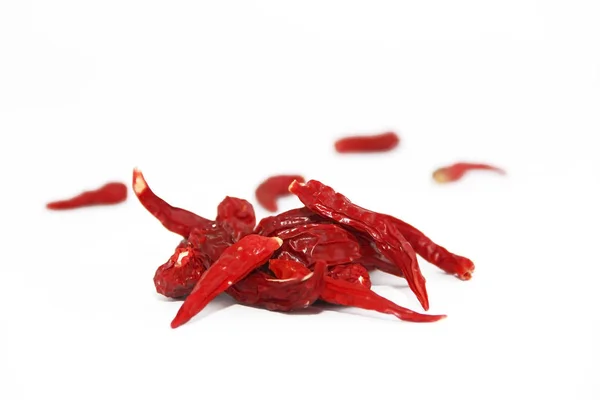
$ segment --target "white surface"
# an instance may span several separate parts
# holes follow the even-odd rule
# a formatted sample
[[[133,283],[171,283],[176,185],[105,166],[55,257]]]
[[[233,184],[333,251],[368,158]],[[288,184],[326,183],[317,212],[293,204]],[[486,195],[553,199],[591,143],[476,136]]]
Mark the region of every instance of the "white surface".
[[[0,159],[2,175],[2,250],[0,304],[0,399],[218,398],[325,398],[415,399],[600,398],[598,284],[598,135],[600,131],[600,15],[597,2],[353,1],[258,2],[136,1],[5,1],[0,3]],[[478,268],[471,282],[460,282],[423,262],[433,312],[448,313],[447,321],[424,325],[405,323],[378,314],[328,311],[315,315],[285,315],[239,306],[223,296],[185,327],[172,331],[168,324],[180,305],[155,295],[152,279],[155,268],[167,259],[178,239],[160,226],[133,197],[121,206],[59,213],[45,211],[44,203],[114,179],[128,181],[133,167],[140,165],[154,190],[172,203],[213,218],[217,204],[226,194],[253,199],[253,189],[264,177],[276,173],[298,173],[328,183],[360,205],[404,218],[450,249],[474,259]],[[347,133],[377,132],[395,128],[403,138],[399,150],[382,156],[335,156],[332,140]],[[434,167],[460,160],[486,161],[507,168],[508,177],[475,173],[457,185],[435,186],[429,177]],[[418,303],[401,281],[379,276],[377,291],[406,306],[418,309]],[[280,203],[282,209],[300,205],[292,197]]]

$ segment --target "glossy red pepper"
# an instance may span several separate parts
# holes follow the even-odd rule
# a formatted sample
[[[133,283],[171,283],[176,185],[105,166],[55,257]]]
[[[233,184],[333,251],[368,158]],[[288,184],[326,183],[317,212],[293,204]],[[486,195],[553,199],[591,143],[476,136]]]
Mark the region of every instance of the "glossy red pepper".
[[[267,210],[273,212],[277,211],[277,199],[280,197],[289,195],[288,186],[295,180],[300,182],[304,182],[304,177],[297,175],[278,175],[270,177],[261,183],[257,188],[255,193],[258,203]]]
[[[447,183],[457,181],[463,177],[468,171],[475,170],[486,170],[495,172],[504,175],[506,172],[502,169],[488,164],[474,163],[456,163],[452,165],[436,169],[433,173],[433,179],[439,183]]]
[[[132,184],[134,192],[142,205],[156,218],[161,222],[164,227],[170,231],[185,237],[187,237],[194,228],[209,228],[214,222],[199,216],[187,210],[172,206],[157,196],[149,187],[142,173],[139,169],[134,169],[133,174],[133,180]]]
[[[357,153],[380,152],[389,151],[398,146],[400,140],[397,134],[393,132],[387,132],[382,134],[372,135],[365,135],[351,136],[339,139],[335,143],[335,148],[338,153]]]
[[[234,242],[249,234],[254,230],[256,223],[256,219],[253,206],[246,200],[228,196],[218,205],[216,222],[230,233]]]
[[[315,180],[311,180],[304,184],[295,182],[290,185],[290,192],[296,194],[302,203],[314,212],[322,216],[333,220],[343,226],[347,226],[368,235],[373,241],[378,250],[391,261],[400,268],[410,287],[425,310],[429,308],[425,279],[421,273],[414,250],[394,225],[390,223],[389,218],[385,215],[371,211],[354,204],[346,197],[320,182]]]
[[[276,237],[265,237],[252,234],[245,237],[225,250],[209,269],[204,273],[182,305],[171,323],[171,328],[177,328],[188,321],[205,308],[207,304],[217,296],[241,280],[255,269],[265,263],[282,244],[282,240]]]
[[[124,202],[127,198],[127,187],[125,184],[117,182],[112,182],[104,185],[97,189],[83,192],[76,196],[69,199],[56,201],[46,204],[46,208],[53,210],[66,210],[90,206],[105,205],[112,205]]]

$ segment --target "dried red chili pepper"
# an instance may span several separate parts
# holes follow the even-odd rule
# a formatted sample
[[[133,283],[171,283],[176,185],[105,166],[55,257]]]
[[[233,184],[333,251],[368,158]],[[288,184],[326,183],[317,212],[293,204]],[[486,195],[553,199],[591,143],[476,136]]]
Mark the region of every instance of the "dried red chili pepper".
[[[325,287],[321,295],[321,299],[329,303],[365,309],[393,315],[402,320],[413,322],[434,322],[447,317],[444,315],[431,315],[421,314],[400,306],[385,298],[377,294],[370,289],[358,283],[349,282],[344,280],[326,277],[325,282]]]
[[[189,236],[188,240],[197,251],[205,256],[206,262],[205,266],[208,268],[234,243],[230,233],[222,226],[215,224],[205,229],[193,229]]]
[[[304,182],[304,177],[297,175],[279,175],[270,177],[261,183],[257,188],[255,193],[258,203],[267,210],[273,212],[277,211],[277,205],[276,201],[279,197],[289,195],[288,186],[295,180],[300,182]]]
[[[371,283],[370,276],[366,268],[360,264],[354,263],[350,263],[352,264],[337,265],[333,267],[329,270],[328,274],[331,278],[343,280],[352,283],[359,284],[369,289],[371,288]]]
[[[185,237],[187,237],[194,228],[209,228],[214,222],[199,216],[187,210],[171,206],[155,194],[148,185],[142,173],[139,169],[133,169],[133,180],[132,184],[134,192],[142,205],[156,218],[161,222],[164,227],[170,231]]]
[[[324,287],[320,297],[324,301],[333,304],[356,307],[393,315],[402,320],[413,322],[434,322],[447,317],[444,315],[431,315],[421,314],[400,306],[387,299],[380,296],[371,290],[367,286],[366,282],[354,277],[352,272],[344,274],[339,271],[345,266],[339,266],[336,277],[325,276],[324,281]],[[277,277],[292,279],[296,279],[304,274],[308,274],[310,270],[300,263],[289,262],[278,264],[274,267],[270,267]],[[357,268],[348,266],[347,268]],[[365,272],[360,272],[360,276]]]
[[[300,208],[294,209],[281,213],[277,215],[264,218],[259,222],[254,231],[255,234],[259,234],[265,236],[272,236],[274,233],[283,229],[288,229],[295,226],[321,222],[327,220],[306,207],[302,207]]]
[[[245,278],[227,290],[227,293],[239,302],[243,304],[263,307],[272,311],[290,311],[307,308],[319,298],[323,290],[326,267],[324,262],[316,262],[313,273],[303,265],[292,261],[277,260],[271,259],[269,263],[269,268],[286,268],[294,265],[302,267],[307,272],[302,275],[285,279],[274,279],[262,271],[255,271]]]
[[[127,187],[125,184],[117,182],[110,182],[97,189],[83,192],[69,199],[51,202],[45,205],[49,210],[66,210],[89,206],[106,205],[112,205],[124,202],[127,198]]]
[[[371,238],[379,251],[391,261],[400,268],[410,287],[425,310],[429,308],[425,277],[421,274],[414,250],[386,215],[371,211],[354,204],[346,197],[320,182],[315,180],[311,180],[304,184],[294,181],[290,186],[290,192],[296,194],[302,203],[317,214],[335,221],[341,225],[346,226],[366,234]]]
[[[468,258],[458,255],[452,253],[445,248],[435,243],[423,233],[411,225],[397,218],[388,215],[389,219],[403,235],[418,254],[427,261],[448,273],[456,276],[462,280],[468,280],[471,278],[475,268],[474,263]]]
[[[256,224],[256,219],[253,206],[246,200],[228,196],[218,205],[216,221],[220,225],[231,234],[234,242],[249,234],[253,231]]]
[[[158,293],[171,298],[182,298],[188,295],[193,289],[195,285],[202,275],[206,270],[206,264],[205,255],[201,253],[188,241],[184,240],[179,244],[174,253],[165,264],[161,265],[157,270],[154,277],[155,287]]]
[[[476,163],[456,163],[449,166],[436,169],[432,175],[434,180],[439,183],[445,183],[457,181],[463,177],[468,171],[475,170],[487,170],[496,172],[503,175],[507,173],[503,169],[486,164]]]
[[[265,263],[282,244],[282,240],[276,237],[265,237],[253,234],[244,237],[240,241],[226,249],[208,270],[204,273],[182,305],[171,323],[171,328],[177,328],[188,321],[202,310],[210,301],[246,276],[255,269]]]
[[[339,139],[335,143],[335,148],[338,153],[356,153],[379,152],[389,151],[398,146],[400,140],[397,134],[393,132],[387,132],[382,134],[372,135],[365,135],[351,136]]]
[[[290,228],[277,231],[273,234],[285,241],[280,250],[283,256],[277,258],[292,259],[300,261],[307,265],[311,265],[320,260],[325,261],[327,265],[331,265],[344,264],[355,260],[361,257],[360,249],[360,245],[354,236],[349,232],[340,226],[329,223],[314,223],[310,224],[298,225]]]

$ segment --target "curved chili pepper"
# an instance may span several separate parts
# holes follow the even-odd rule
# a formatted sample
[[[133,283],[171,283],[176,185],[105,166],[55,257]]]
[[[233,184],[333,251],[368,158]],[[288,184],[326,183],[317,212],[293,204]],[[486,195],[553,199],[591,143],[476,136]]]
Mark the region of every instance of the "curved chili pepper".
[[[242,279],[255,269],[265,263],[282,244],[282,240],[276,237],[265,237],[253,234],[244,237],[240,241],[226,249],[208,270],[204,273],[182,305],[171,323],[171,328],[177,328],[188,321],[205,308],[208,303],[220,294]]]
[[[361,282],[358,278],[355,282],[353,273],[346,274],[340,273],[344,266],[339,266],[336,277],[328,276],[324,277],[325,284],[320,297],[323,301],[333,304],[355,307],[393,315],[402,320],[413,322],[434,322],[447,317],[444,315],[431,315],[421,314],[400,306],[372,291],[367,285],[365,281]],[[300,276],[308,274],[311,271],[305,266],[300,263],[288,262],[283,262],[271,266],[274,260],[270,261],[270,268],[278,278],[296,279]],[[345,268],[357,268],[349,266]],[[360,272],[361,275],[365,272]]]
[[[476,163],[466,163],[456,163],[449,166],[436,169],[432,175],[434,180],[439,183],[447,183],[457,181],[463,177],[469,170],[488,170],[496,172],[503,175],[507,173],[503,169],[486,164]]]
[[[156,218],[161,222],[164,227],[170,231],[185,237],[187,237],[194,228],[209,228],[214,222],[199,216],[187,210],[172,206],[157,196],[149,187],[141,171],[137,168],[133,170],[133,179],[132,184],[134,192],[142,205]]]
[[[427,261],[448,273],[456,276],[462,280],[468,280],[471,278],[475,268],[474,263],[468,258],[458,255],[452,253],[445,248],[435,243],[423,233],[411,225],[397,218],[387,215],[389,219],[403,235],[418,254]]]
[[[262,307],[272,311],[290,311],[307,308],[319,299],[324,287],[324,281],[326,269],[325,263],[317,261],[313,273],[300,263],[296,263],[305,268],[305,275],[284,279],[274,279],[262,271],[255,271],[245,278],[227,290],[227,293],[239,302],[243,304]],[[294,263],[281,260],[270,260],[269,265],[280,263]]]
[[[280,251],[287,256],[277,258],[290,258],[296,260],[300,260],[307,265],[311,265],[320,260],[325,261],[327,265],[331,265],[344,264],[355,260],[361,257],[360,249],[360,245],[353,235],[339,225],[328,223],[314,223],[310,224],[298,225],[290,228],[277,231],[273,234],[285,241]]]
[[[45,205],[47,209],[54,210],[67,210],[89,206],[106,205],[112,205],[124,202],[127,198],[127,187],[125,184],[118,182],[110,182],[96,189],[88,191],[85,191],[76,196],[69,199],[51,202]]]
[[[302,203],[317,214],[335,221],[341,225],[346,226],[367,234],[374,242],[379,251],[401,269],[410,287],[425,310],[429,308],[425,279],[420,271],[415,252],[408,242],[386,216],[366,209],[351,203],[349,199],[341,194],[337,193],[330,187],[316,180],[311,180],[304,184],[294,181],[290,186],[289,191],[296,194]]]
[[[303,225],[325,221],[325,218],[318,215],[305,206],[300,208],[294,209],[281,213],[277,215],[264,218],[260,221],[254,231],[255,234],[259,234],[265,236],[271,236],[276,232],[283,229],[288,229],[299,225]]]
[[[206,270],[204,256],[203,254],[197,251],[196,247],[186,241],[182,241],[177,247],[174,253],[165,264],[161,265],[157,270],[154,277],[155,288],[158,293],[171,298],[182,298],[190,294],[197,282]]]
[[[325,277],[325,287],[321,295],[321,299],[329,303],[360,308],[393,315],[402,320],[413,322],[434,322],[447,317],[444,315],[431,315],[421,314],[400,306],[385,298],[377,294],[370,289],[358,283],[349,282],[344,280]]]
[[[397,134],[393,132],[388,132],[380,134],[374,135],[351,136],[339,139],[335,143],[335,148],[338,153],[357,153],[380,152],[389,151],[398,146],[400,140]]]
[[[254,230],[256,223],[256,219],[253,206],[246,200],[228,196],[218,205],[217,212],[216,222],[225,228],[232,236],[234,242],[249,234]]]
[[[257,201],[261,206],[269,211],[273,212],[277,211],[277,199],[282,196],[289,195],[288,186],[295,180],[300,182],[304,182],[304,177],[297,175],[276,175],[268,178],[258,186],[255,193]]]

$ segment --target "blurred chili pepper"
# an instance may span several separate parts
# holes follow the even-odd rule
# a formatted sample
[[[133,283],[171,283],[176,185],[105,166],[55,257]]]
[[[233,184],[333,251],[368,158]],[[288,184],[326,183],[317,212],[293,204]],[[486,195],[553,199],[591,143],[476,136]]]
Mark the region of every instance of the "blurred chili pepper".
[[[335,143],[335,148],[338,153],[357,153],[380,152],[389,151],[398,146],[400,140],[397,134],[393,132],[387,132],[382,134],[372,135],[365,135],[351,136],[339,139]]]
[[[66,210],[90,206],[105,205],[112,205],[124,202],[127,198],[127,187],[125,184],[118,182],[112,182],[104,185],[99,188],[92,190],[83,192],[76,196],[69,199],[51,202],[46,205],[47,208],[51,210]]]
[[[304,182],[304,177],[297,175],[277,175],[268,178],[258,186],[255,193],[258,203],[267,210],[273,212],[277,211],[277,203],[276,201],[279,197],[289,195],[288,186],[295,180],[300,182]]]
[[[475,170],[487,170],[496,172],[503,175],[507,173],[502,169],[488,164],[474,163],[466,163],[457,163],[449,166],[436,169],[433,173],[433,179],[439,183],[447,183],[457,181],[463,177],[468,171]]]

